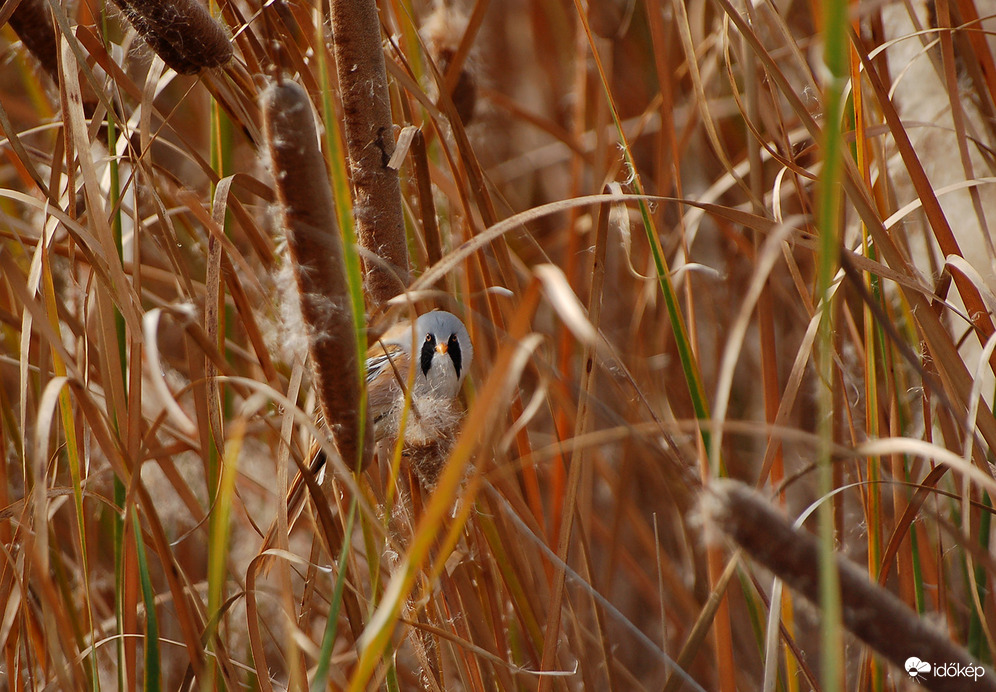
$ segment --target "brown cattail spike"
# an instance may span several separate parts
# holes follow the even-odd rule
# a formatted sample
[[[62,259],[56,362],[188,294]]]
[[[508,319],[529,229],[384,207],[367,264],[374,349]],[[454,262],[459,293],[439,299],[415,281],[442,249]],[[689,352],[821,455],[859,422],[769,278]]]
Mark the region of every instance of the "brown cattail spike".
[[[205,7],[195,0],[115,0],[115,2],[142,37],[170,68],[181,74],[193,74],[204,68],[223,66],[232,58],[232,48],[224,27],[213,18]]]
[[[388,166],[395,144],[379,18],[375,0],[331,0],[331,13],[335,59],[343,108],[346,141],[354,194],[353,206],[358,240],[363,248],[378,259],[364,262],[368,298],[373,305],[379,305],[402,292],[409,282],[409,261],[398,172]]]
[[[934,660],[978,670],[979,676],[971,684],[972,690],[996,690],[996,680],[991,669],[982,667],[961,647],[904,604],[890,592],[872,582],[866,572],[839,554],[836,560],[843,606],[842,619],[847,629],[901,669],[909,657],[917,654],[929,656]],[[820,550],[816,539],[808,532],[797,530],[756,491],[741,482],[721,479],[710,483],[702,504],[707,519],[729,536],[757,561],[814,604],[820,603]],[[952,691],[968,689],[964,678],[929,677],[923,684],[933,690]]]
[[[353,312],[346,277],[342,246],[325,161],[320,150],[310,102],[305,91],[295,83],[285,80],[267,88],[261,97],[265,131],[284,225],[300,297],[302,316],[308,328],[309,350],[316,375],[316,386],[326,423],[333,433],[340,454],[350,467],[364,467],[370,460],[373,450],[373,424],[366,412],[360,410],[361,390]],[[366,423],[361,437],[361,412]]]
[[[56,37],[49,10],[44,0],[22,0],[10,17],[10,25],[28,50],[38,61],[43,69],[54,81],[58,82],[58,70]]]

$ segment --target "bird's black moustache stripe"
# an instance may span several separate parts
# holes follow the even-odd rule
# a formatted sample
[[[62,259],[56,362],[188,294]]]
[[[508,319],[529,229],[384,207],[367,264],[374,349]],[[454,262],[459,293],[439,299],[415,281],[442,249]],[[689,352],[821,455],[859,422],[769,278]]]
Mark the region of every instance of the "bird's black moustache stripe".
[[[430,333],[426,338],[422,345],[420,356],[420,365],[423,375],[427,376],[430,369],[436,345],[435,337]]]
[[[448,345],[447,353],[452,360],[457,378],[459,380],[461,372],[462,362],[462,356],[458,339],[455,334],[450,337]]]
[[[420,354],[420,366],[424,376],[428,375],[436,349],[436,341],[434,335],[429,334],[423,343]],[[447,343],[447,354],[451,359],[454,366],[456,376],[459,380],[462,366],[462,355],[458,338],[454,333],[450,337]]]

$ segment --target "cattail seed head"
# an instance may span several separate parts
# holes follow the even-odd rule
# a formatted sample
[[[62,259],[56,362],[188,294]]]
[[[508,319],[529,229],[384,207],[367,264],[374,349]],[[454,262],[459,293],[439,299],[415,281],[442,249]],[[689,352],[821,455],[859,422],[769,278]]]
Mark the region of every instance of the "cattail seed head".
[[[359,245],[373,257],[363,261],[367,299],[372,307],[379,306],[400,293],[410,283],[408,250],[398,171],[388,165],[396,146],[378,11],[374,0],[331,0],[330,6],[333,46],[344,119],[344,132],[353,189],[353,211]]]
[[[10,18],[10,25],[28,50],[40,64],[45,71],[54,81],[58,81],[58,70],[56,37],[49,10],[44,0],[22,0]]]
[[[232,58],[232,48],[225,30],[197,0],[115,0],[115,2],[145,41],[163,60],[171,68],[181,74],[194,74],[203,68],[220,67]]]
[[[814,604],[821,603],[822,569],[836,569],[842,603],[842,624],[852,633],[900,668],[911,652],[928,651],[939,660],[974,667],[976,663],[968,652],[950,639],[946,633],[935,628],[890,592],[869,579],[868,573],[838,553],[832,565],[821,565],[821,549],[816,538],[806,531],[797,529],[756,490],[740,482],[727,479],[714,479],[704,494],[701,508],[706,521],[725,533],[757,561]],[[932,680],[932,688],[938,690],[966,690],[964,682],[956,678]],[[996,689],[992,676],[978,679],[972,689]]]
[[[300,298],[301,314],[308,331],[309,350],[316,377],[316,387],[325,421],[334,436],[340,454],[349,467],[365,466],[373,454],[373,422],[360,407],[361,393],[353,313],[346,276],[343,252],[325,161],[320,150],[310,101],[305,91],[295,83],[285,81],[268,86],[261,97],[265,132],[280,209]],[[366,420],[363,436],[359,431]]]

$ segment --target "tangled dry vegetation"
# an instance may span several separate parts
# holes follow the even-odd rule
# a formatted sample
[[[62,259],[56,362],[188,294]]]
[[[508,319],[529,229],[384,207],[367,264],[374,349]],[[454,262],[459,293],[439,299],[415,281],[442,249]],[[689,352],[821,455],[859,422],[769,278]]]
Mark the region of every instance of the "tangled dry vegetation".
[[[989,226],[996,212],[996,5],[990,0],[873,3],[686,0],[381,1],[339,0],[4,1],[0,9],[0,449],[0,688],[131,689],[650,690],[965,689],[921,664],[958,664],[991,689],[996,615],[992,547],[996,253]],[[391,323],[438,306],[462,316],[475,348],[461,432],[442,448],[435,488],[427,490],[394,448],[372,454],[355,357]],[[307,472],[317,443],[330,462],[322,479]],[[316,419],[319,413],[339,432],[339,454]]]

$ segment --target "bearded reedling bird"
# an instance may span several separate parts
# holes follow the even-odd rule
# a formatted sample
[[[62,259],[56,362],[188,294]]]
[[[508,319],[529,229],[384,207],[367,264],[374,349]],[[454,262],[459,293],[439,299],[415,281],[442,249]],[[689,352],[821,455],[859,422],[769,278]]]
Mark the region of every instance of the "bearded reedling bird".
[[[366,380],[370,413],[375,429],[375,441],[393,445],[401,432],[402,415],[405,409],[405,392],[411,380],[410,408],[404,428],[403,455],[424,487],[430,491],[453,444],[463,413],[456,399],[472,362],[473,349],[467,329],[459,318],[447,311],[434,311],[420,315],[413,323],[408,321],[391,328],[366,352]],[[305,478],[299,473],[287,496],[288,515],[294,519],[303,505]],[[315,478],[326,462],[324,451],[317,442],[312,445],[310,470]],[[272,545],[275,523],[264,540],[263,550]],[[413,380],[410,368],[414,362],[416,368]]]
[[[473,348],[466,328],[455,315],[444,311],[434,311],[421,315],[413,324],[409,322],[389,330],[367,353],[367,382],[370,411],[375,427],[375,439],[393,446],[402,432],[402,420],[406,405],[405,391],[411,382],[409,411],[403,430],[402,453],[414,473],[425,488],[431,490],[453,445],[462,415],[457,396],[473,359]],[[415,365],[414,376],[410,370]]]
[[[444,311],[433,311],[420,316],[414,324],[407,322],[391,329],[368,350],[366,359],[368,399],[374,424],[376,440],[395,440],[400,431],[401,416],[405,403],[405,389],[411,380],[412,415],[408,425],[415,424],[415,430],[405,429],[406,440],[412,435],[430,435],[433,428],[446,427],[456,399],[473,357],[473,348],[466,328],[455,315]],[[417,365],[413,381],[410,369],[413,362]]]
[[[453,447],[463,413],[457,399],[461,386],[469,371],[474,351],[467,329],[460,319],[447,311],[433,311],[389,329],[366,353],[366,382],[370,416],[374,426],[375,443],[394,446],[403,430],[402,455],[426,492],[434,489],[441,470]],[[325,462],[325,453],[316,440],[310,451],[310,471],[298,474],[287,496],[288,527],[292,527],[304,506],[306,484],[321,493],[314,483]],[[262,556],[275,545],[278,525],[274,519],[259,551]],[[403,422],[408,387],[408,416]],[[358,613],[349,620],[360,621]]]

